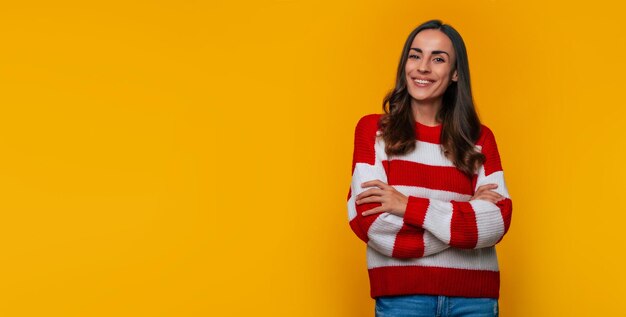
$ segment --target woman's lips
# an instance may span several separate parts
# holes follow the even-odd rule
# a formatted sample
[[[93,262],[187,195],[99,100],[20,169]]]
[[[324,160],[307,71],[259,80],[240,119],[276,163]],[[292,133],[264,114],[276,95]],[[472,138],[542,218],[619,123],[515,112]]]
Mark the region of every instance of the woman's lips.
[[[434,81],[428,80],[424,80],[412,79],[412,83],[413,82],[415,86],[420,87],[427,87],[431,85]]]

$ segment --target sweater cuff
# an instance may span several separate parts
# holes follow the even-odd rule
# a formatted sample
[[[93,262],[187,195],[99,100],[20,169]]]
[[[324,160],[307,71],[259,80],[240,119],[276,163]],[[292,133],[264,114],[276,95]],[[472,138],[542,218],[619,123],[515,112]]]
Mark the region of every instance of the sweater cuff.
[[[420,227],[420,229],[423,225],[425,217],[430,201],[429,199],[420,197],[412,196],[408,196],[408,201],[406,210],[403,218],[404,222],[410,225]]]

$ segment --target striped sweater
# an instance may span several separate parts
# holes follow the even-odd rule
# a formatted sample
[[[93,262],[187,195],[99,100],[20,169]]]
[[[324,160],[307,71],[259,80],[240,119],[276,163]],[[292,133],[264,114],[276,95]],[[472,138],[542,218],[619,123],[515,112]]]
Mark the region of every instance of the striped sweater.
[[[416,141],[416,150],[400,156],[387,156],[384,150],[385,145],[378,129],[378,121],[382,114],[370,114],[361,118],[356,126],[352,167],[352,179],[347,201],[349,225],[355,234],[366,243],[366,253],[371,297],[410,294],[424,294],[454,296],[499,298],[500,277],[495,246],[508,230],[511,221],[512,203],[504,180],[502,167],[494,135],[488,127],[482,124],[480,137],[474,146],[487,158],[471,178],[462,173],[443,154],[440,144],[441,125],[427,126],[415,121]],[[355,204],[355,196],[370,188],[362,188],[360,183],[378,179],[390,185],[409,198],[404,218],[385,212],[364,216],[360,215],[365,211],[381,205],[377,203]],[[495,191],[506,198],[494,203],[481,199],[470,200],[478,187],[490,183],[499,184]]]

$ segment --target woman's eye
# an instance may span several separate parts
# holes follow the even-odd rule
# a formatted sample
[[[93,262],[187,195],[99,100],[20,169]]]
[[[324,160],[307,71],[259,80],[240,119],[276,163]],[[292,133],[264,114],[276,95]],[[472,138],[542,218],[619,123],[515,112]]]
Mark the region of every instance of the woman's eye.
[[[415,55],[409,55],[409,58],[416,58],[419,56]]]
[[[437,58],[434,60],[442,61],[440,62],[444,62],[446,61],[442,58]]]

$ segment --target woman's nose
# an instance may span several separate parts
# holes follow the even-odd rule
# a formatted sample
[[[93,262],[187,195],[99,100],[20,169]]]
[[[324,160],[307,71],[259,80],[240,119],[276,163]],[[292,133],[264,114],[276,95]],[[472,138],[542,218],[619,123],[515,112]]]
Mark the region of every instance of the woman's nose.
[[[421,72],[427,72],[429,71],[429,67],[428,62],[426,59],[423,59],[418,66],[418,70]]]

